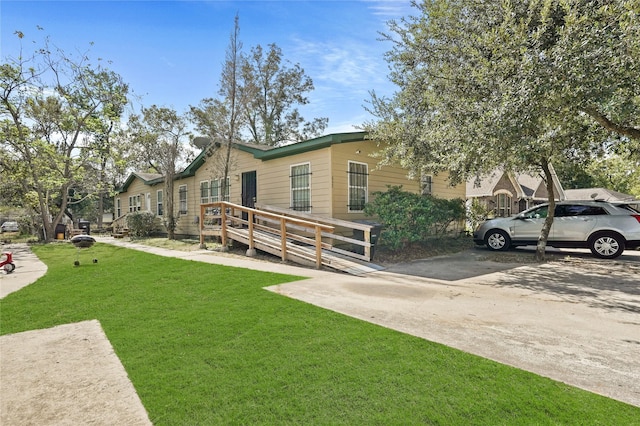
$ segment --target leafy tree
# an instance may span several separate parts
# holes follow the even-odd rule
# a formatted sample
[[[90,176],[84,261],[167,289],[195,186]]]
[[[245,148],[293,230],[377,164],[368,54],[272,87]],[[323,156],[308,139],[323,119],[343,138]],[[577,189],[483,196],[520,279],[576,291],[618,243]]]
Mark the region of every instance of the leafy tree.
[[[187,129],[187,122],[185,118],[179,115],[172,109],[154,105],[148,108],[142,108],[142,115],[132,115],[129,119],[130,138],[139,153],[138,160],[146,169],[164,175],[165,212],[163,216],[169,239],[174,239],[178,216],[175,212],[174,205],[174,182],[182,161],[188,154],[186,141],[190,134]]]
[[[586,164],[569,162],[564,162],[554,166],[560,182],[561,182],[564,189],[570,189],[587,188],[596,186],[594,178],[589,173],[587,169],[589,164],[588,161]]]
[[[541,173],[545,177],[552,213],[554,205],[551,164],[586,161],[617,146],[633,151],[637,146],[640,111],[640,91],[639,66],[640,38],[639,1],[537,0],[489,2],[469,0],[426,0],[416,5],[418,15],[390,23],[390,33],[382,36],[394,46],[386,55],[391,68],[390,80],[400,88],[392,98],[381,98],[372,93],[369,109],[377,119],[364,124],[373,139],[390,142],[385,157],[398,159],[405,167],[433,172],[448,170],[454,183],[499,167],[516,171]],[[553,217],[549,214],[539,239],[537,257],[542,260]]]
[[[53,239],[56,225],[60,222],[70,202],[69,194],[75,191],[92,193],[91,185],[86,184],[86,170],[94,151],[91,146],[95,135],[94,130],[104,122],[117,122],[120,118],[122,107],[127,101],[128,87],[119,75],[99,64],[94,66],[85,52],[78,57],[68,55],[62,50],[53,48],[46,39],[43,46],[30,55],[4,59],[0,67],[0,116],[1,148],[10,161],[2,165],[10,167],[11,178],[22,187],[22,195],[26,200],[33,201],[42,221],[45,240]],[[24,34],[18,31],[16,35],[23,39]]]
[[[314,89],[312,79],[305,75],[304,71],[300,65],[296,64],[290,67],[283,60],[282,50],[275,44],[270,44],[267,52],[259,45],[251,49],[250,55],[242,57],[242,105],[245,121],[248,127],[252,142],[259,144],[276,145],[297,142],[319,135],[327,127],[328,118],[317,118],[310,122],[305,122],[295,105],[306,105],[309,101],[304,94]]]
[[[613,155],[606,158],[595,160],[586,167],[589,175],[593,177],[594,187],[602,187],[614,190],[620,192],[640,197],[640,159],[636,160],[629,159],[619,155]]]
[[[640,159],[632,159],[625,155],[617,154],[612,154],[605,157],[601,157],[590,159],[586,164],[566,163],[558,165],[555,169],[562,184],[565,189],[600,187],[606,188],[623,193],[630,194],[640,197],[640,163]]]

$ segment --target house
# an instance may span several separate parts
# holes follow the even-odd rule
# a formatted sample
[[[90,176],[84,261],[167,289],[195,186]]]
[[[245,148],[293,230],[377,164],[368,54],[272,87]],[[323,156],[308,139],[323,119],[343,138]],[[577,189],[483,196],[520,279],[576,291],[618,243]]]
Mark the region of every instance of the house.
[[[466,184],[466,196],[468,201],[477,200],[496,217],[507,217],[518,213],[538,204],[548,201],[548,193],[545,181],[540,174],[536,176],[522,173],[515,173],[507,171],[497,170],[488,175],[469,180]],[[555,195],[555,200],[564,200],[567,196],[552,167],[552,173],[554,181]]]
[[[176,235],[195,236],[199,234],[200,204],[219,201],[225,201],[250,207],[258,204],[287,209],[317,216],[351,221],[365,219],[363,211],[365,203],[372,200],[372,194],[378,191],[386,191],[388,186],[402,186],[404,190],[450,199],[466,197],[464,185],[453,187],[449,186],[446,174],[409,178],[406,170],[399,167],[380,166],[372,154],[380,150],[375,141],[367,139],[365,131],[328,135],[290,145],[276,147],[238,143],[232,145],[229,176],[227,182],[223,182],[222,161],[226,155],[225,146],[211,145],[205,149],[176,177],[174,199],[176,204],[175,213],[178,217]],[[126,214],[138,211],[149,211],[162,218],[165,210],[163,202],[164,177],[156,174],[132,173],[115,197],[117,222],[121,223]]]

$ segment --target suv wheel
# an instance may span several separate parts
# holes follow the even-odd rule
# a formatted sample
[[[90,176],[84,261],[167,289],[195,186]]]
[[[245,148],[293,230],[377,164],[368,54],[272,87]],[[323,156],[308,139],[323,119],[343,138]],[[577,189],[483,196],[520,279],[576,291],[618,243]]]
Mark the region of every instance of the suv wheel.
[[[624,239],[619,234],[602,232],[595,235],[590,239],[589,246],[592,253],[595,257],[607,259],[612,259],[621,255],[625,247]]]
[[[510,238],[506,232],[498,229],[495,229],[488,232],[485,237],[485,243],[488,248],[492,250],[500,251],[504,251],[509,249],[511,244]]]

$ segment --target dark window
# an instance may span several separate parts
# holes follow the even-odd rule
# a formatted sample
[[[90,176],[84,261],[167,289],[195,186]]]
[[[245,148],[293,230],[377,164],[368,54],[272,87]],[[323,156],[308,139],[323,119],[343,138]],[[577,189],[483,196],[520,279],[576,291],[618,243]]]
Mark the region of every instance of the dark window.
[[[182,214],[186,214],[187,212],[187,185],[183,185],[179,187],[179,213]]]
[[[606,215],[606,211],[601,207],[597,206],[581,205],[560,205],[556,207],[555,214],[556,217],[581,216]]]
[[[530,211],[523,215],[524,218],[533,219],[535,219],[546,218],[548,213],[548,206],[546,205],[542,206]]]
[[[291,209],[296,211],[311,212],[311,198],[310,194],[311,188],[311,182],[310,163],[292,166],[291,167],[290,181],[291,193]]]
[[[349,168],[348,173],[348,196],[349,200],[348,209],[349,212],[359,212],[363,211],[367,201],[368,185],[368,165],[365,163],[358,163],[350,161],[348,165]]]

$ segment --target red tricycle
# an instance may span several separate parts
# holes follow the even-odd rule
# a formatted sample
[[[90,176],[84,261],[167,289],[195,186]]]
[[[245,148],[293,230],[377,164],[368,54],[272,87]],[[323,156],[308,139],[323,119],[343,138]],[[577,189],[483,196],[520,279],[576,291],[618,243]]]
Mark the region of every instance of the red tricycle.
[[[0,267],[3,267],[7,274],[12,273],[15,269],[15,265],[13,262],[12,256],[12,252],[3,252],[2,255],[6,257],[4,259],[0,261]]]

